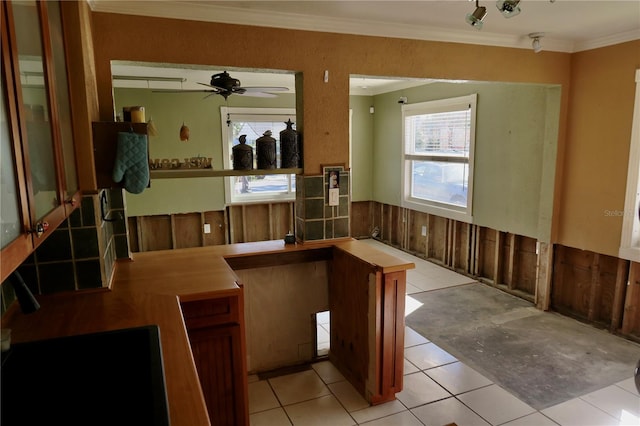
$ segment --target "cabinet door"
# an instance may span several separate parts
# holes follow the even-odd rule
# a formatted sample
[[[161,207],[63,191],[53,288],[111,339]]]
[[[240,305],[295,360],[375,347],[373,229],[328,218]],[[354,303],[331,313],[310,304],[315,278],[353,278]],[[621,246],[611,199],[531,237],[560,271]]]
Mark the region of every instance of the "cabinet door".
[[[200,381],[212,424],[233,426],[247,424],[245,403],[243,389],[244,372],[241,362],[242,358],[241,329],[239,325],[231,325],[217,327],[189,330],[189,338]]]
[[[62,150],[62,157],[64,168],[64,198],[68,201],[74,201],[74,197],[78,197],[78,182],[72,124],[72,116],[69,91],[67,66],[61,14],[59,1],[51,1],[46,2],[49,26],[49,37],[53,62],[51,67],[52,83],[55,94],[55,103],[57,111],[57,119],[59,130],[60,145]]]
[[[48,91],[43,44],[43,34],[41,30],[39,8],[36,0],[11,1],[9,18],[13,20],[11,37],[15,41],[16,57],[14,57],[15,76],[19,77],[18,104],[22,121],[22,140],[28,155],[24,157],[28,181],[31,187],[32,217],[36,221],[43,220],[50,212],[61,204],[59,197],[56,170],[55,146],[52,132],[51,105]]]
[[[2,151],[2,246],[0,281],[4,280],[74,209],[78,203],[64,202],[78,197],[75,159],[73,155],[73,140],[64,137],[70,133],[71,120],[64,56],[60,16],[57,3],[31,0],[0,1],[1,12],[3,108]],[[51,27],[47,8],[54,10]]]

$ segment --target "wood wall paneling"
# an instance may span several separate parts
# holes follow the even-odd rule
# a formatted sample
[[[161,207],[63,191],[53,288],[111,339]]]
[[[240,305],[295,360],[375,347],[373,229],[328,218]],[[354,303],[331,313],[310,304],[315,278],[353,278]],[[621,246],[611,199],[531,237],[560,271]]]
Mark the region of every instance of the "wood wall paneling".
[[[145,251],[173,249],[172,226],[172,222],[171,215],[158,215],[156,216],[148,216],[139,218],[138,227],[138,238],[139,250],[143,252]]]
[[[199,247],[203,245],[203,230],[202,215],[199,213],[190,213],[186,214],[178,214],[172,215],[173,221],[173,226],[174,248],[182,248]]]
[[[373,213],[372,209],[373,203],[372,201],[363,201],[359,202],[351,202],[351,214],[350,227],[351,225],[350,235],[355,238],[363,238],[370,237],[373,229],[373,223],[372,218]]]
[[[640,263],[632,262],[629,271],[629,283],[626,289],[626,295],[624,307],[624,313],[621,330],[623,334],[633,336],[640,341]]]
[[[203,234],[203,245],[206,246],[226,244],[227,240],[227,223],[225,211],[209,211],[203,213],[203,223],[208,223],[211,227],[211,233],[207,234]]]

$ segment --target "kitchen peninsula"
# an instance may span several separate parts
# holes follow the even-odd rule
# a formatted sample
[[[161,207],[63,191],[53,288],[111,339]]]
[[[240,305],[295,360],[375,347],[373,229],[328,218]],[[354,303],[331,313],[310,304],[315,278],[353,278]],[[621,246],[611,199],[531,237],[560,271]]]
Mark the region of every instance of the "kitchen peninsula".
[[[24,316],[14,304],[4,316],[3,327],[12,328],[14,343],[153,324],[157,324],[160,330],[171,425],[248,424],[246,328],[252,327],[245,320],[245,284],[238,277],[243,270],[320,262],[329,264],[327,277],[328,307],[332,314],[330,359],[372,405],[393,399],[402,388],[404,328],[405,273],[415,265],[379,251],[358,240],[343,239],[285,245],[282,240],[138,253],[130,260],[117,262],[110,289],[39,296],[41,310]],[[300,293],[292,296],[293,300],[305,297],[305,282],[300,282]]]

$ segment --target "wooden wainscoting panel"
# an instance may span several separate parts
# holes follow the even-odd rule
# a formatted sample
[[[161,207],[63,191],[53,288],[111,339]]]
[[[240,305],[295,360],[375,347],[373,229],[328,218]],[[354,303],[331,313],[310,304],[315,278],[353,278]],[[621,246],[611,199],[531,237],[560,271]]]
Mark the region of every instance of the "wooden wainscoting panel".
[[[409,210],[408,237],[408,245],[407,249],[411,252],[417,254],[419,257],[426,258],[427,236],[422,236],[422,229],[423,225],[428,230],[428,214],[419,211]]]
[[[243,206],[245,210],[243,217],[245,234],[244,239],[246,241],[264,241],[272,239],[269,232],[271,219],[270,214],[270,206],[267,204],[256,204],[254,205],[247,205]]]
[[[173,249],[172,232],[172,228],[171,224],[172,220],[170,215],[156,215],[154,216],[145,216],[139,218],[138,229],[140,251],[151,251],[169,249]]]
[[[597,255],[598,261],[597,274],[595,268],[593,268],[592,281],[592,289],[591,293],[589,313],[588,317],[589,321],[607,326],[611,325],[614,306],[618,267],[618,258],[600,254]]]
[[[496,252],[498,246],[499,248],[499,243],[498,239],[499,233],[489,228],[481,227],[478,230],[478,242],[477,240],[479,255],[478,271],[477,271],[479,278],[486,282],[494,283],[494,279],[496,271],[496,263],[497,265]]]
[[[626,294],[624,308],[624,312],[621,332],[628,336],[635,337],[636,340],[640,341],[640,263],[631,262],[629,273],[629,284],[626,289]]]
[[[554,264],[553,282],[551,304],[552,308],[562,313],[580,318],[584,321],[588,319],[591,294],[592,280],[592,266],[594,262],[594,253],[588,251],[576,249],[558,245],[556,249],[556,254]]]
[[[360,202],[352,202],[351,205],[350,236],[357,238],[365,238],[370,237],[373,229],[373,208],[374,202],[370,201],[362,201]]]
[[[428,235],[427,258],[432,261],[442,264],[444,263],[447,245],[447,219],[439,216],[431,215],[429,216],[428,231]]]
[[[201,213],[189,213],[187,214],[177,214],[173,215],[173,232],[175,244],[173,248],[186,248],[202,246],[203,227]]]
[[[237,243],[246,242],[243,229],[244,224],[243,213],[243,206],[228,206],[227,209],[227,216],[229,220],[229,244]]]
[[[203,234],[203,245],[205,246],[226,244],[227,238],[227,228],[225,211],[208,211],[203,213],[203,223],[208,223],[211,227],[211,233],[207,234]]]
[[[471,239],[471,225],[465,222],[455,221],[454,224],[455,229],[454,230],[453,251],[452,268],[457,272],[465,274],[470,273],[470,269]]]
[[[515,268],[517,275],[514,279],[513,288],[521,291],[535,297],[536,285],[536,269],[538,262],[538,255],[536,252],[537,244],[537,240],[533,238],[522,236],[517,236],[518,243],[517,245],[518,249],[514,260],[516,264]]]
[[[290,232],[292,233],[295,231],[294,226],[294,212],[293,208],[294,204],[293,202],[285,202],[281,203],[274,203],[270,205],[270,239],[283,239],[286,234]]]

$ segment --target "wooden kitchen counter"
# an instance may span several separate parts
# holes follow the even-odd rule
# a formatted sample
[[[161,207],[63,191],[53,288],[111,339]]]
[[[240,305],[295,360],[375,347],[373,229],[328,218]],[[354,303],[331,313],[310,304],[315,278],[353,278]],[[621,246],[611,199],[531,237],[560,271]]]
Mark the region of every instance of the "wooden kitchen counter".
[[[37,298],[41,306],[39,310],[29,315],[23,315],[15,303],[3,317],[2,326],[12,329],[12,343],[33,341],[65,336],[77,335],[149,325],[158,325],[160,330],[166,387],[171,425],[197,426],[210,424],[191,351],[178,300],[175,296],[140,293],[115,292],[106,290],[92,290],[41,296]],[[96,367],[99,368],[100,362],[109,362],[109,360],[96,360]]]
[[[247,267],[256,259],[267,259],[274,264],[300,259],[311,262],[316,257],[325,257],[336,247],[370,264],[385,273],[410,269],[415,265],[386,254],[356,240],[343,239],[285,245],[282,240],[136,253],[128,260],[119,260],[109,289],[62,293],[38,297],[42,309],[30,315],[22,315],[16,302],[3,317],[3,327],[11,328],[13,342],[21,342],[155,324],[160,326],[167,389],[172,425],[205,426],[209,421],[190,346],[180,304],[228,295],[242,294],[242,288],[230,264]]]

